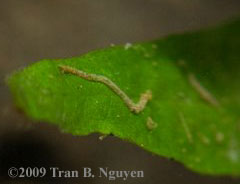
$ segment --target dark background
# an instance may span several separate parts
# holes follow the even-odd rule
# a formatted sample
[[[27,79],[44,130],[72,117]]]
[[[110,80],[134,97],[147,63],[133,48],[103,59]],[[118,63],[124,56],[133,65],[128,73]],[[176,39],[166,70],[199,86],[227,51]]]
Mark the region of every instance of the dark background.
[[[175,183],[190,183],[221,184],[240,183],[240,179],[223,176],[219,177],[207,176],[193,173],[177,162],[157,156],[143,150],[134,145],[113,137],[108,137],[102,141],[98,140],[99,135],[95,134],[83,137],[74,137],[68,134],[61,133],[57,127],[43,123],[34,124],[13,106],[10,94],[4,82],[5,76],[17,69],[45,58],[59,58],[77,56],[92,50],[107,47],[112,43],[117,44],[123,44],[127,42],[144,41],[155,39],[171,33],[177,33],[212,26],[240,14],[240,0],[234,0],[105,0],[0,0],[0,183],[110,183],[104,179],[77,179],[58,180],[48,177],[44,179],[24,180],[10,179],[7,175],[7,168],[24,166],[53,167],[70,170],[80,170],[84,166],[93,168],[102,167],[107,167],[118,170],[145,170],[145,177],[140,179],[131,179],[127,181],[118,180],[111,183],[149,183],[149,184],[162,183],[166,184]]]

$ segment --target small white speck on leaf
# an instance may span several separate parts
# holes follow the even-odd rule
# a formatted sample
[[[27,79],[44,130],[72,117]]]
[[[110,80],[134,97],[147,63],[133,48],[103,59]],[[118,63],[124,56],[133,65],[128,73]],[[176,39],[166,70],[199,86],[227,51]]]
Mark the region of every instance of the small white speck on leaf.
[[[199,157],[196,157],[195,160],[195,162],[199,163],[201,160]]]
[[[107,135],[102,135],[100,136],[99,137],[100,142],[101,141],[107,137]]]
[[[127,50],[132,47],[132,44],[130,43],[126,43],[124,47],[125,50]]]
[[[51,73],[48,77],[51,79],[55,78],[54,77]]]
[[[216,141],[220,143],[224,140],[224,134],[221,132],[217,132],[216,135]]]
[[[238,155],[237,151],[232,149],[230,150],[229,150],[228,154],[229,158],[233,163],[237,162],[239,158]]]
[[[62,115],[62,120],[65,121],[66,119],[66,114],[64,112]]]
[[[207,145],[211,144],[210,143],[210,142],[209,138],[204,135],[200,133],[198,133],[198,135],[199,137],[202,142],[203,143]]]
[[[50,92],[46,89],[42,89],[41,92],[46,95],[47,94]]]
[[[145,58],[150,58],[152,56],[150,54],[146,53],[144,55]]]
[[[229,144],[229,148],[227,154],[227,155],[229,159],[232,163],[237,163],[239,161],[239,157],[240,149],[238,143],[234,137],[232,137]]]
[[[182,152],[185,153],[186,153],[187,149],[186,151],[186,148],[182,148]]]
[[[185,67],[186,65],[185,61],[181,59],[180,58],[177,62],[177,66],[178,65],[181,67]]]
[[[148,117],[147,120],[146,124],[147,128],[151,131],[156,128],[157,128],[158,124],[157,123],[153,121],[151,117]]]
[[[157,47],[157,45],[156,44],[152,44],[152,48],[156,49]]]
[[[177,95],[178,97],[182,98],[186,98],[186,95],[182,92],[178,92]]]
[[[155,61],[153,61],[152,64],[153,66],[157,66],[159,64]]]

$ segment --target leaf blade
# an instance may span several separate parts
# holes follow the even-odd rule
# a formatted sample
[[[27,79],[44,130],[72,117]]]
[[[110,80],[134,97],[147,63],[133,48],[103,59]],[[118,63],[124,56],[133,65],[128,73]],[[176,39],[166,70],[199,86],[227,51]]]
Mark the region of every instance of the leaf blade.
[[[24,110],[29,117],[39,121],[44,121],[56,124],[64,131],[77,135],[86,135],[93,132],[108,134],[112,133],[118,137],[128,140],[156,154],[176,159],[195,171],[211,174],[219,174],[240,175],[240,145],[239,127],[240,119],[239,115],[240,109],[240,88],[238,84],[240,77],[240,66],[237,61],[240,60],[240,55],[237,49],[240,44],[239,34],[240,28],[240,20],[233,23],[219,28],[181,35],[175,35],[153,42],[136,44],[127,47],[119,46],[92,52],[81,57],[57,60],[47,60],[41,61],[14,74],[9,80],[9,85],[17,106]],[[99,74],[107,77],[119,86],[134,102],[138,101],[140,94],[148,89],[152,90],[153,99],[139,115],[133,114],[119,97],[105,85],[100,83],[90,82],[76,76],[63,74],[59,70],[58,65],[67,65],[91,73]],[[212,94],[221,105],[218,109],[202,99],[199,91],[193,87],[188,78],[189,73],[196,77],[197,82]],[[149,116],[157,123],[157,127],[150,131],[146,124]],[[179,66],[179,61],[184,61],[185,67]]]

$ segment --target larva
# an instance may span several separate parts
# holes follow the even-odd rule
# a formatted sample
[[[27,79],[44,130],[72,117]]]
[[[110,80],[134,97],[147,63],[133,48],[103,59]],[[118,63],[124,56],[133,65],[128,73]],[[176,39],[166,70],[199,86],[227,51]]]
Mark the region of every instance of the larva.
[[[130,111],[135,113],[137,114],[141,112],[145,107],[149,100],[150,101],[152,98],[152,94],[151,90],[148,90],[140,95],[140,99],[138,103],[134,103],[126,94],[126,93],[121,90],[115,83],[108,78],[104,76],[95,74],[87,73],[83,71],[79,70],[69,66],[61,65],[59,67],[61,71],[62,71],[65,73],[69,73],[90,81],[99,82],[104,84],[108,87],[120,97],[124,102],[130,110]]]

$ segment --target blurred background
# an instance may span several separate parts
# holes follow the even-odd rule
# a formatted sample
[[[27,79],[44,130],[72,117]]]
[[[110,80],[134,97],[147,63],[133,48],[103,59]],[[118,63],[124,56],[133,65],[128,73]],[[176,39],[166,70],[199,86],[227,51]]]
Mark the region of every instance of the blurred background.
[[[14,107],[9,91],[4,82],[4,78],[13,71],[45,58],[61,58],[77,56],[92,50],[107,47],[111,44],[124,44],[128,42],[136,42],[157,39],[169,34],[195,30],[206,27],[215,25],[240,15],[240,0],[234,0],[114,0],[43,0],[39,1],[31,0],[1,0],[0,11],[0,183],[78,183],[109,183],[109,181],[103,178],[86,179],[82,178],[74,179],[55,179],[48,176],[41,179],[12,179],[8,177],[7,170],[11,167],[57,167],[68,170],[79,170],[83,167],[91,167],[95,169],[99,167],[107,167],[117,170],[142,170],[146,173],[144,178],[112,181],[112,183],[129,183],[134,184],[144,183],[155,184],[159,183],[170,184],[174,183],[217,184],[229,184],[240,183],[240,179],[223,176],[214,177],[194,173],[173,160],[153,155],[129,143],[110,136],[100,141],[97,134],[81,137],[76,137],[61,132],[57,127],[43,123],[33,123]]]

